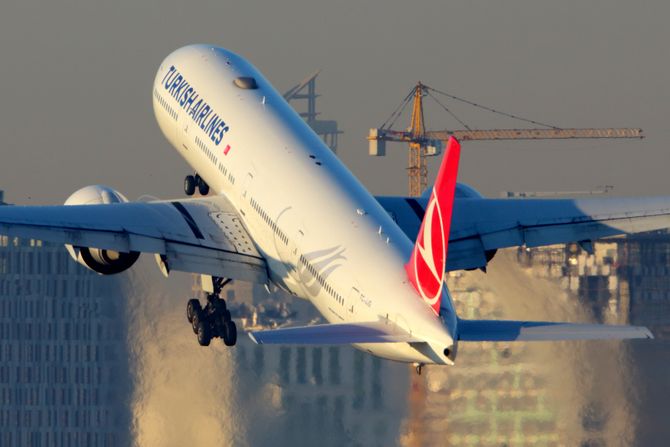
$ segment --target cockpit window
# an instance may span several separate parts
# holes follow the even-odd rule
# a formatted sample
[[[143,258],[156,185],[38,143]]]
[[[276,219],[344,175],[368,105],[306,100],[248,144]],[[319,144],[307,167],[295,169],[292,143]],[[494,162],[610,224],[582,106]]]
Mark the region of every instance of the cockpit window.
[[[252,90],[258,88],[256,81],[253,77],[238,77],[232,82],[239,88],[244,89],[248,89]]]

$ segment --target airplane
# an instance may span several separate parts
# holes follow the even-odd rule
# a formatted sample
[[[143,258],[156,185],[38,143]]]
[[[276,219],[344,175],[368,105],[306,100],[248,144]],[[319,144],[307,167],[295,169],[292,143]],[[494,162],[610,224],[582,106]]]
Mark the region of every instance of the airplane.
[[[107,186],[91,185],[72,194],[62,206],[0,206],[0,234],[64,243],[73,260],[102,275],[117,274],[131,267],[142,253],[153,255],[164,276],[175,270],[200,274],[208,296],[204,307],[198,299],[187,300],[186,315],[202,347],[219,336],[228,347],[237,344],[237,330],[221,292],[231,280],[246,281],[282,290],[311,302],[328,323],[250,332],[249,337],[257,344],[348,344],[379,357],[414,364],[419,374],[425,364],[454,365],[459,343],[475,341],[527,341],[654,338],[646,327],[541,321],[471,320],[458,317],[445,279],[448,271],[484,269],[500,248],[520,246],[532,247],[577,241],[587,249],[594,239],[670,227],[670,197],[644,198],[524,199],[489,199],[457,179],[461,147],[457,139],[449,139],[435,183],[422,197],[373,197],[252,64],[230,50],[200,43],[175,50],[160,64],[151,90],[156,121],[167,140],[195,172],[185,177],[184,190],[188,197],[199,191],[203,196],[151,202],[130,202],[119,192]]]

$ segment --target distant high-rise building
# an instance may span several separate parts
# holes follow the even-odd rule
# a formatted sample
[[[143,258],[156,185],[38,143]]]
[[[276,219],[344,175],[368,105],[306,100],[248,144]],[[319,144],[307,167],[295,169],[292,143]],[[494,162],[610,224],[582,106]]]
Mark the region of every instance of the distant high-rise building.
[[[314,445],[385,446],[397,444],[401,422],[405,415],[408,370],[405,365],[382,360],[347,346],[285,346],[255,345],[245,336],[238,344],[235,353],[241,381],[247,381],[256,389],[268,390],[264,393],[264,405],[270,409],[274,417],[266,417],[263,422],[272,429],[255,432],[250,429],[250,444],[268,445],[272,439],[283,445]]]
[[[249,426],[249,440],[251,445],[267,445],[272,442],[283,445],[320,445],[385,446],[397,444],[401,423],[406,414],[405,405],[409,369],[405,365],[377,358],[347,346],[294,346],[256,345],[247,337],[240,337],[233,351],[243,395],[261,392],[266,412],[255,417],[262,418],[265,430],[255,430]],[[245,330],[275,327],[277,325],[298,325],[322,320],[310,302],[294,298],[278,289],[268,293],[264,287],[241,282],[234,282],[225,292],[233,316]]]
[[[535,276],[557,279],[587,306],[596,320],[600,322],[649,326],[657,338],[668,338],[670,330],[670,234],[666,230],[615,238],[592,244],[589,251],[583,249],[577,244],[558,245],[531,249],[517,249],[517,258],[520,263],[529,268]]]
[[[429,445],[446,442],[450,445],[576,445],[611,445],[612,437],[625,436],[624,442],[660,438],[649,434],[650,428],[662,425],[654,410],[645,418],[635,416],[635,412],[645,412],[645,404],[632,399],[624,385],[632,374],[636,377],[638,391],[668,397],[668,388],[656,378],[657,367],[653,360],[663,348],[657,341],[634,344],[607,345],[602,342],[568,343],[566,351],[560,344],[546,345],[546,349],[557,348],[555,354],[539,362],[537,345],[526,343],[470,343],[461,346],[462,353],[455,368],[428,368],[424,376],[413,376],[408,401],[408,417],[401,442],[405,446]],[[512,290],[522,295],[514,297],[489,284],[466,280],[468,274],[454,273],[450,280],[451,292],[460,315],[469,318],[524,318],[527,311],[539,312],[537,303],[541,296],[528,296],[549,289],[556,307],[544,318],[583,321],[586,317],[602,323],[646,325],[658,339],[667,339],[670,332],[670,233],[654,232],[584,244],[565,244],[530,249],[520,248],[494,260],[487,276],[499,274],[493,286],[505,285],[502,277],[515,273],[520,276],[507,280],[516,284],[525,279],[528,283]],[[510,307],[510,299],[520,315],[504,315],[503,308]],[[550,315],[552,311],[573,312],[571,318]],[[587,360],[586,373],[578,368]],[[663,398],[653,398],[659,405]],[[633,400],[636,405],[624,406]]]
[[[550,398],[550,385],[547,379],[547,372],[536,367],[534,353],[528,350],[529,345],[523,343],[514,345],[499,343],[482,342],[462,344],[459,349],[463,351],[458,358],[454,367],[426,367],[422,376],[412,375],[408,399],[408,414],[400,444],[407,447],[430,445],[471,446],[551,446],[570,445],[570,438],[562,432],[558,412]],[[494,295],[485,289],[455,287],[450,291],[461,315],[468,318],[490,318],[494,315],[499,318],[499,306]],[[452,285],[460,285],[460,280],[456,280]]]
[[[130,441],[129,377],[124,318],[125,302],[114,278],[99,276],[72,261],[63,246],[43,244],[39,241],[0,236],[0,446],[110,446],[127,445]]]

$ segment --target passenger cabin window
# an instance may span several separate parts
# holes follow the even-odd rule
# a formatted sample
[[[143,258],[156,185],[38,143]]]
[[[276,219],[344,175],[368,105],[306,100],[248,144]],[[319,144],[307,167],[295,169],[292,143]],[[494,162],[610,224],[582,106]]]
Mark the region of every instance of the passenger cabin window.
[[[252,77],[237,77],[233,82],[238,88],[251,90],[259,88],[254,78]]]

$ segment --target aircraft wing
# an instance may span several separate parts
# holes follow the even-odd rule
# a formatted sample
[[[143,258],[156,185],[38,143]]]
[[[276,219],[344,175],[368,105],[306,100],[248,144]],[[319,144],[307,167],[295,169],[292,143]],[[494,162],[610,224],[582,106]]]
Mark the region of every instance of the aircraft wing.
[[[134,251],[162,255],[169,269],[261,283],[267,282],[267,269],[265,259],[257,250],[232,204],[224,196],[215,196],[180,200],[148,202],[133,202],[91,205],[51,206],[0,206],[0,234],[30,238],[82,247],[91,247],[125,252]]]
[[[446,271],[486,267],[487,259],[497,249],[524,245],[530,247],[572,242],[585,242],[612,236],[670,228],[670,197],[649,197],[645,198],[594,198],[572,199],[497,199],[463,198],[455,200],[449,242],[449,255]],[[428,198],[378,197],[377,199],[412,241],[416,239]]]

